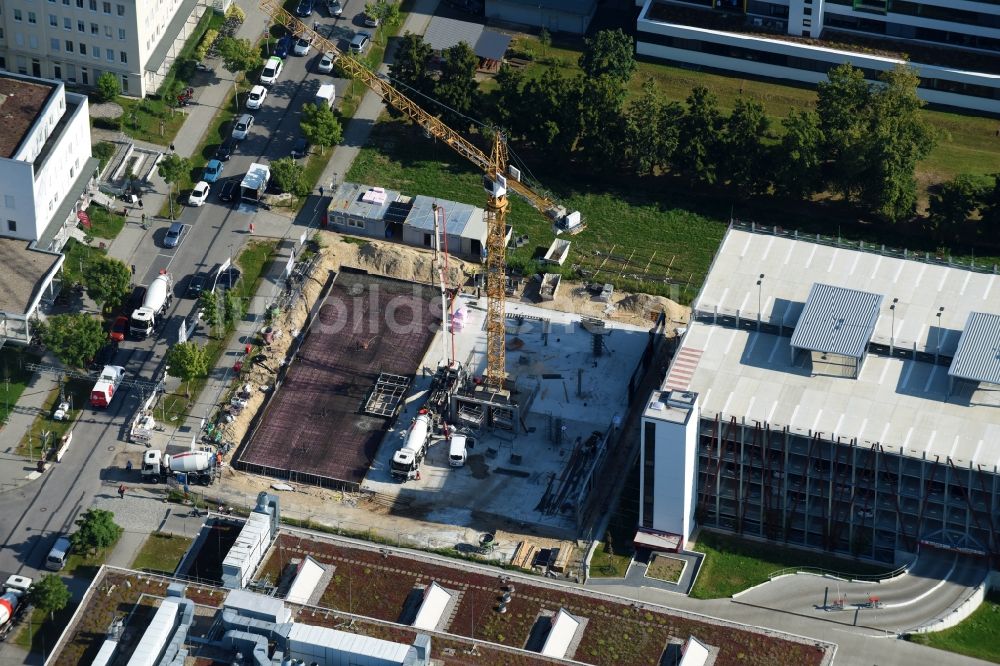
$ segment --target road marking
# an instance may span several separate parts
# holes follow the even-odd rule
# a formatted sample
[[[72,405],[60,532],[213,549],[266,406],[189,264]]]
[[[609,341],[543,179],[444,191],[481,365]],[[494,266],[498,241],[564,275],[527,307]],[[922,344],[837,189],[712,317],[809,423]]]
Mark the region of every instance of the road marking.
[[[773,343],[772,349],[768,357],[768,364],[771,364],[777,352],[781,345],[780,345],[782,338],[779,336],[775,336],[774,345]]]
[[[854,261],[849,271],[849,275],[853,275],[855,272],[858,264],[863,253],[861,252],[856,252],[855,255]]]
[[[924,386],[923,392],[925,393],[929,392],[930,387],[933,382],[936,375],[941,366],[935,365],[932,370],[927,379]]]
[[[767,422],[769,425],[772,421],[773,415],[776,410],[778,403],[779,402],[775,401],[772,406],[768,414],[766,423]]]
[[[813,243],[812,249],[805,265],[805,268],[809,268],[813,260],[815,254],[819,246]]]
[[[949,458],[954,459],[954,456],[960,441],[960,436],[956,434],[953,446],[949,453]]]
[[[767,257],[774,243],[775,239],[772,235],[768,240],[765,250],[761,256],[759,261],[763,262]]]
[[[933,587],[914,598],[909,599],[905,601],[893,604],[883,604],[883,609],[896,608],[904,607],[918,602],[937,591],[941,587],[950,582],[949,579],[954,572],[957,566],[959,558],[958,554],[956,554],[949,572],[938,582]]]
[[[823,413],[823,409],[819,409],[816,415],[812,428],[810,429],[814,435],[817,428]]]
[[[986,288],[983,295],[983,300],[986,300],[991,290],[996,276],[994,275],[989,278],[987,283]]]
[[[909,442],[915,428],[911,426],[908,430],[903,442],[900,453],[902,454],[907,446],[908,446]]]
[[[883,256],[878,256],[875,265],[870,276],[870,279],[874,279],[880,266]]]
[[[972,274],[971,272],[967,272],[965,279],[960,290],[960,295],[964,295]]]
[[[933,430],[930,436],[926,447],[924,453],[928,453],[933,445],[935,439],[937,434],[937,430]]]
[[[839,253],[839,249],[835,249],[830,258],[830,262],[827,269],[828,273],[832,271],[836,262]]]

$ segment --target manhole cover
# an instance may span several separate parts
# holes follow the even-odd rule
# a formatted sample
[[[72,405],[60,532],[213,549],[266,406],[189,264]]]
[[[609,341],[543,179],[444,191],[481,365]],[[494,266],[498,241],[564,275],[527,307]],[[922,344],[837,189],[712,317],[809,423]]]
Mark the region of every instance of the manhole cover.
[[[113,446],[109,446],[107,447],[109,451],[114,451],[115,449],[115,447]]]
[[[42,513],[47,512],[47,507],[43,507],[38,510]]]

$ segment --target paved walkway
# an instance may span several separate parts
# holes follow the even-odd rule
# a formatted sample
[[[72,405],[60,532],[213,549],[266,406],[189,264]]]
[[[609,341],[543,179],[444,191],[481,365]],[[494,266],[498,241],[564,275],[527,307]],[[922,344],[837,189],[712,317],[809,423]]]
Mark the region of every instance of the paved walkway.
[[[58,387],[58,378],[52,375],[35,373],[30,380],[10,414],[7,422],[0,430],[0,441],[4,442],[0,448],[0,493],[12,491],[38,477],[33,461],[16,454],[18,445],[29,430],[37,417],[43,410],[44,403],[52,391]]]

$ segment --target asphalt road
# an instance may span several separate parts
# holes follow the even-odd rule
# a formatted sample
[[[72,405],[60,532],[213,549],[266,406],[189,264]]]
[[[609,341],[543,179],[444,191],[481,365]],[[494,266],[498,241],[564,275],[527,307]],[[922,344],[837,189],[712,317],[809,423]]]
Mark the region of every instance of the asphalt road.
[[[140,403],[139,391],[132,388],[115,399],[107,410],[86,409],[74,429],[73,443],[60,464],[52,466],[39,480],[0,496],[0,572],[38,576],[47,552],[58,536],[73,530],[75,519],[100,496],[121,482],[120,471],[110,465],[116,453],[125,449],[127,422]],[[237,253],[249,237],[248,229],[255,216],[217,200],[221,183],[214,185],[207,204],[198,208],[184,207],[178,220],[186,226],[180,244],[173,249],[162,247],[166,224],[149,232],[131,259],[137,268],[137,284],[148,284],[163,269],[174,275],[176,294],[167,324],[155,339],[122,342],[115,362],[126,367],[129,377],[150,380],[159,374],[168,342],[176,341],[180,322],[191,314],[196,302],[182,297],[190,273],[209,270]],[[315,71],[321,54],[314,51],[308,57],[288,56],[280,78],[271,88],[262,108],[254,112],[255,127],[224,167],[223,177],[242,177],[251,163],[273,160],[288,155],[299,132],[299,112],[303,103],[312,101],[321,82],[335,82],[340,97],[347,82]],[[349,37],[357,28],[350,18],[332,19],[315,14],[322,29]],[[350,5],[344,16],[353,15]]]

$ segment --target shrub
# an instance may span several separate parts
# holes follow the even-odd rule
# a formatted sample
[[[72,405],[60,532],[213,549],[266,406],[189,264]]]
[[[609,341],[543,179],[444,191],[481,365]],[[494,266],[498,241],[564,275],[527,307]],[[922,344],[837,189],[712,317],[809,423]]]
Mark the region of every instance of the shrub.
[[[241,23],[245,21],[246,15],[244,11],[236,4],[232,4],[226,13],[226,17],[229,18],[235,19]]]
[[[93,147],[93,155],[99,159],[100,165],[100,169],[103,170],[115,152],[115,147],[113,143],[106,141],[101,141]]]
[[[217,38],[219,34],[219,30],[209,29],[205,34],[194,53],[195,60],[204,60],[210,47]]]

